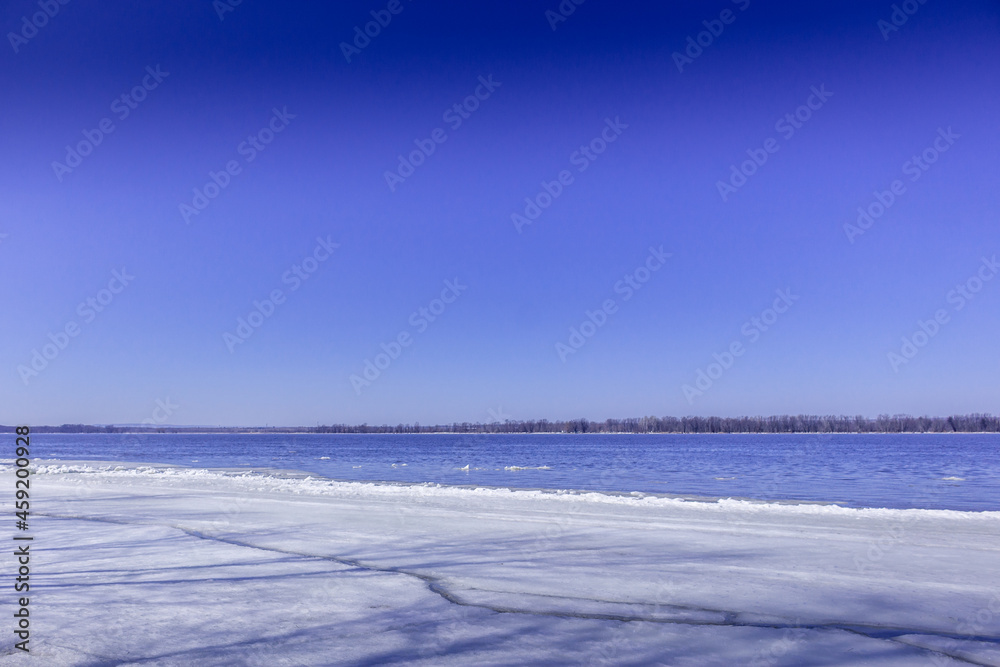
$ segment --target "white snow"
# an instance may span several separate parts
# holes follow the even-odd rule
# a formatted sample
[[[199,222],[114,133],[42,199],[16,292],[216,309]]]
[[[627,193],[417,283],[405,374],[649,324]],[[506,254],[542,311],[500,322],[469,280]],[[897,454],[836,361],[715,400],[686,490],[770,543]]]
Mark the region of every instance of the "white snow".
[[[14,651],[11,617],[0,635],[0,663],[51,665],[531,665],[1000,665],[1000,512],[863,509],[814,504],[769,504],[738,500],[700,502],[654,496],[340,482],[304,477],[133,464],[53,463],[38,466],[32,480],[32,653]],[[12,489],[12,468],[0,466]]]

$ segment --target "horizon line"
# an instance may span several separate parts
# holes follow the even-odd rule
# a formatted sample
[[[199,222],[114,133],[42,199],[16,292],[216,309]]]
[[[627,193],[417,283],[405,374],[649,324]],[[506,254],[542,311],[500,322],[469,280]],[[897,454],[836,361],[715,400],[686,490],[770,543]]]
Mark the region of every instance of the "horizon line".
[[[182,425],[162,423],[121,423],[99,424],[65,423],[58,425],[0,425],[0,432],[7,433],[24,426],[37,432],[115,432],[108,429],[125,429],[143,432],[158,432],[206,430],[255,430],[313,433],[362,432],[368,429],[396,429],[395,433],[468,433],[473,428],[477,432],[496,433],[498,429],[528,427],[532,430],[515,432],[619,433],[680,432],[756,432],[752,430],[732,430],[740,426],[784,426],[778,432],[862,432],[844,428],[851,425],[884,426],[896,425],[895,432],[950,432],[940,427],[951,426],[951,432],[1000,432],[1000,419],[991,413],[970,413],[945,416],[913,415],[900,413],[870,416],[789,414],[724,417],[716,416],[657,416],[610,418],[598,421],[582,418],[550,420],[546,418],[519,420],[470,421],[424,424],[419,421],[375,424],[318,423],[314,426],[296,425]],[[988,421],[993,422],[988,430],[970,431],[969,426],[980,425],[985,427]],[[918,428],[903,429],[903,420]],[[799,430],[798,426],[813,426],[807,430]],[[684,427],[685,431],[676,431],[675,427]],[[687,431],[688,425],[696,430]]]

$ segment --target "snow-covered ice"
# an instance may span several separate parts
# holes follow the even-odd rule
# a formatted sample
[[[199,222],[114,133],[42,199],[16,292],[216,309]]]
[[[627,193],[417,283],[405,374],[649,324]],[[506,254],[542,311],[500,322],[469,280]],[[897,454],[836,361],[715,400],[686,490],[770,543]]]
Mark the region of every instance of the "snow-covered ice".
[[[574,665],[1000,665],[1000,512],[858,509],[816,504],[768,504],[734,500],[702,502],[652,496],[338,482],[300,476],[153,466],[83,463],[40,465],[32,481],[32,654],[14,651],[13,624],[1,634],[0,663],[15,665]]]

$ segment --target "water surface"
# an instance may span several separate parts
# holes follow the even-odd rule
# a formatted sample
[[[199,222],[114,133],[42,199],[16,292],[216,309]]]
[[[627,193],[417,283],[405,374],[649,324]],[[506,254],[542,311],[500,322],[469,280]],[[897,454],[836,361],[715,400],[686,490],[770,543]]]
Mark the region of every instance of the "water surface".
[[[574,489],[783,500],[837,502],[846,506],[972,510],[1000,510],[1000,434],[783,435],[607,435],[601,434],[467,435],[435,434],[406,435],[160,434],[33,434],[34,453],[41,458],[169,463],[197,467],[297,469],[338,480],[414,482],[523,488]]]

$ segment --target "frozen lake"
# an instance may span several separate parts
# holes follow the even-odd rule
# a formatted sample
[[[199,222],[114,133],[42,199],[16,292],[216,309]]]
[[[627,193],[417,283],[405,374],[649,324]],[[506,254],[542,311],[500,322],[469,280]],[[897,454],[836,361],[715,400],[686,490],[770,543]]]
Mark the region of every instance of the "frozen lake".
[[[739,501],[695,502],[670,498],[350,482],[257,473],[82,463],[39,466],[32,478],[32,654],[15,654],[10,631],[0,638],[0,664],[62,666],[299,665],[635,665],[776,667],[810,665],[1000,665],[1000,513],[852,508]]]
[[[629,665],[789,667],[803,665],[1000,665],[1000,501],[998,497],[998,435],[783,436],[597,435],[210,435],[35,435],[32,499],[32,654],[15,652],[11,637],[0,638],[0,663],[50,666],[299,665]],[[1,472],[13,479],[9,460]]]

